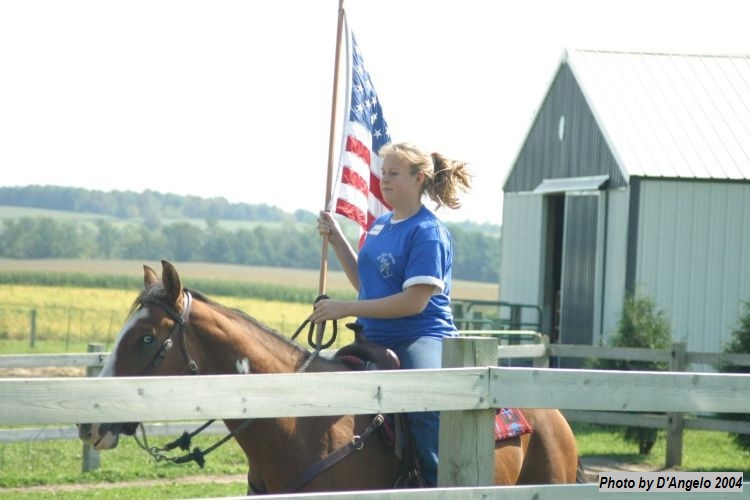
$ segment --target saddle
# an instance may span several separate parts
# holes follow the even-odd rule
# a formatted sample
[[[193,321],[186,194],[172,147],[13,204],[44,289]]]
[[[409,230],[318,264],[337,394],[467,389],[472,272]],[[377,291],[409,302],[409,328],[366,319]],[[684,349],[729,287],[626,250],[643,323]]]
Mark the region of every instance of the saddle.
[[[400,361],[394,351],[380,345],[374,343],[366,339],[363,333],[363,327],[356,323],[349,323],[345,325],[355,333],[355,341],[341,348],[335,353],[334,358],[341,361],[355,370],[390,370],[399,369],[401,365]]]

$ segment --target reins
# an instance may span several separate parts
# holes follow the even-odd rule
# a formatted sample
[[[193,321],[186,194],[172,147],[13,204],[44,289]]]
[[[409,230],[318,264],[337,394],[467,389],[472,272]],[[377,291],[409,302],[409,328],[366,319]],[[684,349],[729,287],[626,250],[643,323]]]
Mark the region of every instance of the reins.
[[[133,436],[138,446],[149,454],[156,462],[167,461],[176,464],[188,463],[194,460],[202,469],[205,464],[205,456],[207,455],[244,430],[248,427],[253,419],[247,418],[239,426],[211,446],[204,450],[197,447],[190,452],[181,456],[173,457],[163,454],[178,447],[184,451],[189,451],[191,444],[191,439],[216,421],[214,420],[208,421],[191,433],[185,432],[177,439],[169,443],[162,448],[154,446],[149,447],[145,429],[142,423],[139,424],[139,429],[142,435],[143,442],[139,439],[137,433]]]
[[[144,426],[141,422],[138,428],[142,434],[143,443],[138,437],[137,432],[133,435],[139,447],[148,453],[157,462],[166,461],[177,464],[195,461],[202,469],[205,464],[205,456],[245,429],[249,424],[251,419],[246,419],[236,428],[226,436],[205,450],[195,447],[193,451],[178,457],[171,457],[164,454],[178,447],[184,451],[189,451],[192,438],[204,430],[216,420],[209,420],[191,433],[185,432],[178,438],[162,448],[149,446]],[[175,324],[159,350],[147,368],[145,374],[155,369],[165,358],[173,346],[172,336],[179,336],[183,354],[188,364],[191,374],[198,376],[199,372],[197,364],[190,355],[187,349],[184,332],[187,326],[192,304],[192,296],[188,290],[184,290],[185,302],[181,313],[177,313],[171,306],[162,299],[151,300],[146,302],[158,306],[174,320]]]
[[[191,433],[185,432],[177,439],[162,447],[149,446],[144,424],[140,423],[138,427],[142,436],[142,442],[134,432],[134,438],[139,447],[145,451],[157,462],[165,461],[178,464],[194,461],[203,469],[205,462],[205,457],[220,446],[246,429],[253,419],[248,417],[240,425],[210,447],[204,450],[196,447],[190,452],[178,457],[172,457],[164,454],[178,447],[184,451],[189,451],[192,438],[210,426],[216,420],[209,420]],[[158,306],[173,319],[175,323],[168,336],[148,367],[147,372],[156,368],[164,359],[173,346],[172,335],[180,336],[182,350],[192,374],[198,375],[198,367],[187,350],[183,332],[187,326],[192,303],[192,297],[188,290],[184,290],[185,304],[180,315],[170,305],[160,299],[147,302]],[[305,470],[292,491],[297,491],[319,474],[352,453],[362,449],[364,442],[383,422],[383,415],[377,414],[362,434],[353,436],[351,442],[325,457]],[[323,339],[325,331],[325,321],[321,325],[316,339],[314,335],[315,325],[306,318],[290,339],[295,339],[309,323],[308,344],[314,349],[297,372],[302,374],[322,350],[331,346],[336,341],[338,326],[337,321],[333,321],[333,332],[330,340],[324,343],[317,341]],[[315,302],[329,297],[322,294]]]
[[[312,361],[318,356],[322,349],[325,349],[333,345],[337,337],[338,324],[337,320],[333,320],[333,332],[330,340],[322,344],[317,339],[322,340],[325,332],[326,322],[324,321],[319,327],[317,338],[314,337],[315,324],[306,318],[291,337],[294,341],[303,329],[309,324],[308,335],[308,345],[314,349],[310,355],[297,372],[304,373]],[[316,298],[315,303],[323,299],[330,298],[326,295],[321,295]]]

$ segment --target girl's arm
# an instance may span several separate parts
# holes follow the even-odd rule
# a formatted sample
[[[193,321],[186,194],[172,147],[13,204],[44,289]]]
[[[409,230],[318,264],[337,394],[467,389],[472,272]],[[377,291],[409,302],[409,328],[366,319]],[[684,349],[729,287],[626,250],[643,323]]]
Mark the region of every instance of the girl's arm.
[[[421,313],[425,308],[435,290],[433,285],[423,284],[411,285],[401,292],[385,297],[377,299],[346,301],[328,299],[320,300],[315,304],[313,312],[309,318],[314,323],[348,317],[367,317],[385,319],[409,316]]]
[[[340,226],[330,213],[326,211],[321,211],[318,220],[318,231],[321,236],[327,236],[329,244],[333,247],[335,253],[349,281],[358,293],[360,285],[357,267],[357,255],[349,242],[344,236]]]

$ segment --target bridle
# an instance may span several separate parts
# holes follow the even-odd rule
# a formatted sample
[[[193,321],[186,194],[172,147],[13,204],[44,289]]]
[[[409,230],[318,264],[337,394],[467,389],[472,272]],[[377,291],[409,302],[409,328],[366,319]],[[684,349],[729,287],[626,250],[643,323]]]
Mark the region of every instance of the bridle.
[[[197,364],[190,355],[187,349],[184,332],[187,326],[192,304],[192,296],[189,291],[184,290],[184,305],[180,314],[169,304],[162,298],[152,299],[143,303],[143,305],[152,304],[157,306],[173,319],[174,324],[167,337],[147,368],[145,374],[155,370],[164,359],[173,346],[172,336],[179,338],[183,354],[193,375],[198,375],[198,369]]]
[[[149,446],[144,426],[141,422],[137,425],[142,437],[142,441],[138,438],[138,434],[134,432],[133,436],[138,446],[148,453],[156,462],[167,461],[177,464],[195,461],[202,469],[205,464],[205,456],[247,428],[252,421],[251,417],[247,418],[237,427],[204,451],[197,447],[185,455],[174,457],[163,454],[178,447],[184,451],[189,451],[192,438],[210,426],[215,420],[209,420],[192,432],[185,431],[179,438],[167,444],[163,447]],[[183,290],[185,300],[181,313],[177,312],[167,301],[160,297],[143,301],[142,306],[152,304],[157,306],[173,319],[174,324],[159,350],[146,368],[144,375],[151,373],[160,365],[174,345],[173,337],[179,339],[183,354],[193,375],[199,375],[198,366],[188,352],[185,340],[185,331],[187,327],[192,304],[192,296],[188,290]]]
[[[137,433],[133,434],[137,444],[157,461],[168,461],[176,464],[196,461],[202,469],[205,464],[205,456],[212,451],[245,429],[252,419],[246,419],[240,425],[219,441],[205,450],[195,447],[193,451],[179,457],[171,457],[164,454],[178,447],[184,451],[189,451],[191,443],[191,439],[212,424],[216,420],[209,420],[191,433],[185,432],[176,440],[167,444],[162,448],[149,446],[144,426],[141,422],[138,426],[141,432],[143,443],[138,437]],[[157,306],[173,319],[174,324],[159,350],[146,368],[144,375],[148,374],[157,368],[165,358],[174,345],[173,337],[179,339],[183,354],[192,375],[199,375],[198,365],[188,352],[184,334],[187,327],[192,304],[192,296],[188,290],[184,290],[184,305],[180,314],[173,307],[162,298],[158,298],[144,301],[142,305],[152,304]]]
[[[216,420],[209,420],[191,433],[185,432],[177,439],[169,443],[162,448],[149,446],[144,426],[141,422],[138,426],[141,432],[143,441],[139,439],[137,433],[132,434],[138,445],[156,461],[168,461],[176,464],[194,461],[203,469],[205,462],[205,456],[246,429],[253,419],[248,417],[237,427],[217,442],[205,450],[195,447],[193,451],[178,457],[173,457],[163,454],[178,447],[184,451],[189,451],[191,444],[191,438],[200,433]],[[197,364],[190,355],[187,349],[184,332],[187,328],[193,298],[188,290],[183,290],[185,301],[180,314],[162,298],[146,300],[141,305],[153,304],[157,306],[173,319],[174,324],[159,350],[147,367],[145,374],[152,372],[160,365],[174,345],[173,337],[179,339],[183,354],[193,375],[199,375]],[[362,434],[353,436],[351,441],[306,469],[293,485],[292,491],[297,491],[321,473],[353,453],[362,449],[366,440],[383,424],[384,418],[381,414],[377,414]],[[297,372],[305,372],[310,363],[320,353],[321,349],[329,347],[335,341],[338,323],[334,322],[333,338],[325,344],[321,343],[325,325],[321,327],[316,343],[312,341],[313,327],[311,323],[307,342],[316,348]],[[295,339],[309,321],[306,320],[291,338]],[[250,489],[258,493],[263,491],[251,484]],[[316,301],[325,297],[321,296]]]

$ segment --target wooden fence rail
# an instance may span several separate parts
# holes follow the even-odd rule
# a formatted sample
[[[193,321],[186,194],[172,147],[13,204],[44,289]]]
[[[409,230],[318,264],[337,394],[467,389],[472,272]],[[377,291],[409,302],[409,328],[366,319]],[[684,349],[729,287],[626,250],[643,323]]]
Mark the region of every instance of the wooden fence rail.
[[[635,348],[616,348],[600,346],[568,345],[549,345],[545,336],[533,331],[498,331],[479,330],[475,331],[463,331],[464,336],[478,336],[505,339],[511,339],[512,344],[498,345],[498,360],[515,359],[531,359],[534,367],[549,367],[551,357],[631,360],[670,363],[672,371],[685,371],[692,363],[706,364],[729,363],[741,366],[750,366],[750,354],[704,353],[685,352],[683,344],[675,344],[669,349],[659,350]],[[726,420],[700,415],[688,415],[681,413],[659,415],[610,411],[575,410],[569,409],[564,412],[569,421],[612,425],[635,426],[662,429],[667,432],[667,449],[665,466],[681,465],[682,459],[682,434],[684,429],[706,430],[750,434],[750,422]],[[101,365],[109,354],[101,351],[82,354],[8,355],[0,356],[0,368],[25,368],[63,366],[87,366],[90,374],[95,374],[97,367]],[[26,429],[25,434],[51,437],[67,435],[63,429],[51,430]],[[0,431],[0,443],[18,439],[14,431]],[[88,350],[100,351],[104,347],[93,343]],[[156,426],[154,432],[161,432],[162,428]],[[518,345],[522,341],[532,341],[524,345]]]
[[[549,344],[548,337],[533,331],[475,330],[462,332],[467,335],[490,337],[498,339],[498,363],[508,360],[530,359],[534,367],[549,367],[553,358],[601,359],[632,361],[660,362],[669,364],[670,372],[689,372],[691,365],[714,365],[728,364],[750,367],[750,354],[687,352],[685,343],[674,343],[667,349],[652,349],[579,345]],[[750,434],[750,422],[720,419],[703,411],[691,416],[681,411],[658,415],[637,413],[607,412],[571,409],[563,411],[568,421],[662,429],[666,432],[665,468],[682,464],[683,438],[684,429],[706,430]]]
[[[254,375],[250,377],[241,375],[105,378],[0,378],[0,398],[3,402],[0,425],[69,423],[91,421],[122,422],[136,420],[153,421],[192,420],[227,418],[330,415],[420,411],[428,408],[436,410],[477,410],[508,406],[638,412],[689,412],[750,413],[750,374],[689,373],[482,367],[421,370]]]
[[[108,378],[0,378],[0,425],[65,423],[97,421],[175,421],[231,418],[330,415],[350,413],[402,412],[429,409],[451,412],[459,421],[451,426],[463,433],[458,439],[445,439],[447,447],[478,441],[475,433],[492,413],[485,410],[503,406],[532,407],[552,407],[564,409],[629,412],[710,413],[750,413],[750,375],[736,374],[658,372],[630,372],[484,366],[472,368],[446,368],[439,370],[409,370],[386,372],[282,374],[278,375]],[[496,339],[461,338],[445,344],[462,346],[454,358],[461,361],[477,352],[499,353]],[[536,487],[535,491],[519,489],[538,498],[593,498],[599,493],[590,487],[574,490]],[[487,485],[481,478],[472,483],[458,473],[451,478],[466,485]],[[101,363],[103,354],[85,354],[80,359]],[[46,362],[70,362],[73,354],[59,358],[45,357]],[[441,453],[466,454],[467,450],[444,450],[441,440]],[[486,465],[491,458],[477,456],[472,460]],[[501,490],[491,489],[470,490],[478,495]],[[516,492],[502,498],[529,498]],[[3,357],[0,367],[8,367],[8,357]],[[461,416],[469,418],[460,423]]]

